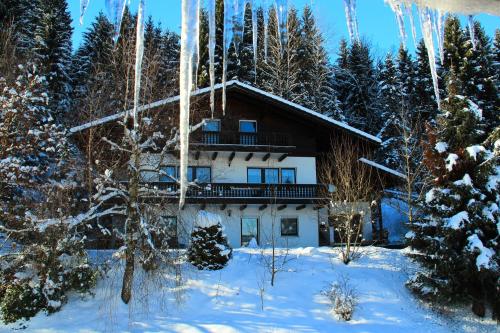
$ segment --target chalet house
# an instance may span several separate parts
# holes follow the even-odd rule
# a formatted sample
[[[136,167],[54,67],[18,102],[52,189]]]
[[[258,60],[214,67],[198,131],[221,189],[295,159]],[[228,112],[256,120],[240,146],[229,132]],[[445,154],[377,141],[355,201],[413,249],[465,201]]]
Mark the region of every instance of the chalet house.
[[[191,125],[206,119],[205,125],[190,134],[190,152],[188,176],[193,185],[188,188],[186,204],[182,209],[178,209],[178,153],[173,151],[162,158],[160,170],[144,172],[142,181],[148,185],[165,191],[144,199],[146,203],[161,200],[165,203],[160,213],[171,229],[171,236],[179,246],[186,246],[198,210],[204,210],[221,215],[230,246],[235,247],[246,246],[253,237],[264,247],[274,237],[278,246],[294,247],[328,245],[337,241],[329,216],[324,194],[329,184],[320,184],[318,174],[322,154],[331,148],[332,138],[350,138],[370,151],[375,151],[381,143],[379,138],[279,97],[238,81],[229,81],[227,85],[227,97],[226,112],[222,113],[221,101],[222,85],[216,85],[216,106],[214,116],[210,114],[210,87],[195,91],[192,96]],[[171,129],[177,122],[179,96],[141,106],[140,112],[154,118],[156,123]],[[91,129],[97,127],[104,128],[108,136],[123,134],[123,127],[119,123],[123,118],[123,112],[72,128],[73,134],[82,137]],[[362,237],[368,241],[379,237],[377,230],[382,228],[380,206],[367,201],[364,205],[370,213],[363,216]],[[360,161],[377,171],[382,186],[404,176],[362,156]],[[143,159],[145,164],[158,162],[159,154],[152,153]]]

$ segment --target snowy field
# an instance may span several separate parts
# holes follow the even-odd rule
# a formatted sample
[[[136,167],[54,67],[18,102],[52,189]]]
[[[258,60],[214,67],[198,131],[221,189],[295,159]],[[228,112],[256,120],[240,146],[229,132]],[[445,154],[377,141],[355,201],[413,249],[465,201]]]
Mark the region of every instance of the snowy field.
[[[236,249],[228,267],[220,271],[209,272],[194,270],[187,265],[182,269],[184,284],[172,291],[171,285],[174,275],[166,275],[164,280],[140,279],[136,300],[131,307],[124,306],[119,299],[119,273],[100,281],[94,297],[81,298],[74,294],[60,312],[48,316],[40,314],[27,323],[26,332],[191,332],[199,333],[214,332],[403,332],[499,332],[498,326],[490,320],[479,320],[465,312],[442,311],[438,314],[422,306],[403,286],[407,275],[414,267],[404,255],[404,250],[392,250],[365,246],[362,251],[362,257],[345,267],[338,258],[338,249],[326,248],[304,248],[290,250],[287,263],[283,272],[278,273],[275,286],[271,288],[259,249]],[[327,300],[321,293],[328,284],[343,275],[347,276],[359,295],[359,305],[351,322],[343,322],[336,319],[330,311]],[[0,326],[0,331],[10,331],[20,325]],[[147,302],[144,294],[152,295]]]

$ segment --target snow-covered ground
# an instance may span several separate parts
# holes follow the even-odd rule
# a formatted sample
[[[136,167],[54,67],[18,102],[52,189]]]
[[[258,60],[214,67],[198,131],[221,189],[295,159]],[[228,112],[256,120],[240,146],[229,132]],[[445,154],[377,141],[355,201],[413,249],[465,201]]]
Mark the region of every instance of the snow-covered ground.
[[[60,312],[48,316],[40,314],[27,323],[27,332],[197,332],[382,332],[434,332],[498,332],[498,326],[490,320],[478,320],[465,311],[458,313],[450,311],[439,315],[426,308],[413,298],[404,286],[408,272],[415,268],[404,254],[405,250],[391,250],[373,247],[364,247],[360,258],[346,266],[338,258],[338,248],[302,248],[290,250],[287,263],[283,272],[278,273],[275,287],[270,287],[259,249],[236,249],[228,267],[220,271],[198,271],[185,264],[182,274],[184,283],[174,294],[170,286],[174,275],[166,275],[163,281],[144,278],[138,283],[139,295],[150,294],[148,299],[138,296],[130,307],[123,305],[119,299],[119,273],[111,276],[98,284],[95,297],[82,298],[73,295]],[[331,314],[326,297],[321,294],[328,284],[344,274],[356,288],[359,295],[359,305],[351,322],[339,321]],[[20,325],[0,326],[0,331],[7,331]]]

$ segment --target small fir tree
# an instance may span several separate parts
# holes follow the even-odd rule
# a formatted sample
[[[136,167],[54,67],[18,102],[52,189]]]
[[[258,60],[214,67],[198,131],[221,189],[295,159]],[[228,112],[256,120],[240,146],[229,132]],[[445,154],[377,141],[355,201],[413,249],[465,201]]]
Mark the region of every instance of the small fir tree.
[[[189,261],[196,267],[201,270],[205,269],[212,270],[218,270],[224,268],[232,255],[232,250],[228,244],[226,235],[223,232],[223,228],[220,221],[220,216],[203,211],[200,211],[197,218],[197,222],[191,235],[191,243],[187,253]]]

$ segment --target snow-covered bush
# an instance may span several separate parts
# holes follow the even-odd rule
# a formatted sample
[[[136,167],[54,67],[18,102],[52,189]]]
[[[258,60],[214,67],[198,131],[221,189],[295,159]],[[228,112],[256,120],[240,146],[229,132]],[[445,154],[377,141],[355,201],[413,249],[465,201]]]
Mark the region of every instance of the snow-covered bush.
[[[327,297],[330,302],[332,311],[342,320],[349,321],[352,317],[356,307],[358,303],[358,296],[354,286],[350,282],[349,278],[343,275],[336,281],[330,284],[328,288],[322,292]]]
[[[195,227],[191,235],[191,242],[188,251],[188,260],[199,269],[217,270],[224,268],[232,255],[232,249],[228,244],[226,235],[224,234],[220,216],[204,211],[200,211],[198,214]]]

